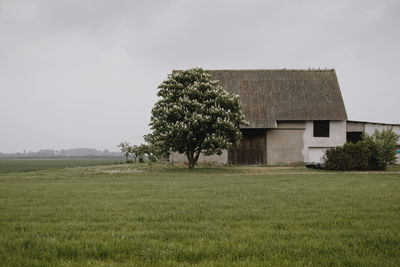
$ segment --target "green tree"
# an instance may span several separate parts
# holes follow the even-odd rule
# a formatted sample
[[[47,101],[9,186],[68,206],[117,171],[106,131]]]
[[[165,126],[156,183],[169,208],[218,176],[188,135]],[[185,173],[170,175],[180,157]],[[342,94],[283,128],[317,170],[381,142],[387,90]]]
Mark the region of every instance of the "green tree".
[[[369,146],[371,150],[370,169],[386,169],[386,165],[393,164],[396,162],[396,153],[397,143],[400,137],[400,136],[394,132],[392,128],[386,129],[381,131],[375,130],[374,134],[370,135],[366,134],[363,137],[363,142]]]
[[[148,152],[148,148],[147,145],[143,144],[142,144],[138,146],[137,145],[133,146],[132,151],[135,155],[135,163],[136,161],[136,156],[139,160],[139,162],[144,162],[144,157],[147,153]]]
[[[139,162],[144,162],[144,159],[146,155],[147,157],[150,162],[154,162],[157,160],[156,153],[152,150],[152,146],[148,144],[141,144],[138,146],[134,145],[133,149],[136,156],[139,160]]]
[[[124,141],[126,142],[122,142],[116,146],[121,150],[121,151],[124,155],[126,160],[127,163],[129,159],[129,157],[130,153],[131,155],[132,148],[130,144],[128,143],[130,142]]]
[[[238,96],[227,92],[220,87],[217,81],[213,81],[210,74],[206,71],[200,68],[196,68],[174,73],[167,78],[158,88],[159,90],[157,95],[159,99],[153,107],[150,126],[152,131],[147,138],[153,147],[157,147],[156,150],[163,154],[177,152],[185,154],[188,160],[189,168],[194,168],[201,152],[207,155],[217,154],[220,155],[222,150],[238,144],[241,138],[241,132],[238,126],[246,124],[242,111],[240,102]]]
[[[137,151],[136,147],[138,146],[134,145],[132,146],[130,146],[127,148],[128,152],[132,159],[133,160],[131,161],[136,163],[137,157],[137,153],[136,149]]]

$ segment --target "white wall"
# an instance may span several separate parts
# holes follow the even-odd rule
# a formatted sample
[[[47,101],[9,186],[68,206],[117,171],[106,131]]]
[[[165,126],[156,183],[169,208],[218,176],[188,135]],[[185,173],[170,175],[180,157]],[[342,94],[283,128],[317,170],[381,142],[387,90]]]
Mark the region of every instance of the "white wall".
[[[346,124],[346,132],[365,132],[365,123],[363,122],[352,122],[347,121]]]
[[[330,121],[330,132],[329,137],[313,137],[313,121],[307,121],[305,125],[305,130],[303,135],[304,147],[302,153],[304,158],[304,162],[321,162],[323,156],[326,149],[330,147],[341,146],[346,142],[346,121]]]
[[[322,158],[325,153],[325,152],[327,148],[309,148],[308,151],[308,161],[304,161],[307,162],[322,162],[323,160]]]
[[[372,134],[377,130],[381,131],[385,129],[389,129],[392,128],[395,133],[400,134],[400,126],[395,126],[380,124],[370,123],[366,123],[365,126],[365,133],[369,134],[370,135]]]
[[[274,165],[289,164],[303,162],[302,150],[304,146],[303,142],[304,124],[302,124],[303,129],[299,128],[283,128],[271,129],[267,130],[267,165]]]
[[[223,149],[223,153],[220,155],[216,155],[206,156],[203,154],[199,155],[198,163],[215,164],[227,164],[228,162],[228,151]],[[170,162],[173,163],[188,163],[186,155],[178,153],[172,153],[170,156]]]

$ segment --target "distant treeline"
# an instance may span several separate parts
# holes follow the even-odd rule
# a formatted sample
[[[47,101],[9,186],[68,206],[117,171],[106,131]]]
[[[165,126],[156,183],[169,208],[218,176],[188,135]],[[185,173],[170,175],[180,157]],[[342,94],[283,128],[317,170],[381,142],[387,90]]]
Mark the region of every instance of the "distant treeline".
[[[61,150],[43,149],[36,152],[32,152],[32,151],[20,153],[21,152],[15,153],[0,153],[0,157],[123,157],[123,154],[120,152],[111,152],[106,149],[102,151],[91,148],[76,148],[72,149],[63,149]]]

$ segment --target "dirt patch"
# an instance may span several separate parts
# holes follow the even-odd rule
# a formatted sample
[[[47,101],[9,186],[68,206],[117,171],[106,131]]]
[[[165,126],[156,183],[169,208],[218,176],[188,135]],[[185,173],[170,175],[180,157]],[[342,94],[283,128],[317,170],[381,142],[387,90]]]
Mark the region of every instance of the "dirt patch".
[[[111,166],[101,166],[89,167],[88,169],[90,172],[99,173],[118,174],[116,173],[138,173],[145,172],[145,170],[136,168],[124,168],[116,165],[116,166],[109,167]]]
[[[133,169],[115,169],[113,170],[102,170],[99,172],[104,173],[112,173],[110,174],[117,173],[139,173],[144,172],[143,170]]]

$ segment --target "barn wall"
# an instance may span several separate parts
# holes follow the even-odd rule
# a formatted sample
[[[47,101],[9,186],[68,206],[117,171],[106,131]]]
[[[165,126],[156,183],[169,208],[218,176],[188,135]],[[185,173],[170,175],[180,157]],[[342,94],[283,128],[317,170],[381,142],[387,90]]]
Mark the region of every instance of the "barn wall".
[[[304,162],[321,162],[323,156],[326,149],[330,147],[341,146],[346,142],[346,121],[330,121],[330,132],[329,137],[313,137],[313,121],[307,121],[305,124],[305,130],[303,136],[304,147],[302,151]]]
[[[266,141],[267,133],[267,129],[242,129],[242,139],[239,146],[228,151],[228,163],[236,165],[236,164],[253,165],[266,165],[267,163],[266,147],[267,139]]]
[[[400,126],[395,126],[382,124],[372,123],[365,123],[365,133],[371,135],[377,130],[381,131],[385,129],[388,129],[392,128],[395,133],[400,134]]]
[[[220,155],[216,155],[206,156],[202,153],[199,157],[198,163],[213,164],[227,164],[228,162],[228,154],[227,150],[223,150],[223,153]],[[174,164],[175,163],[188,163],[187,158],[184,154],[176,153],[172,153],[170,156],[170,162]]]
[[[303,136],[305,128],[305,122],[277,122],[277,129],[269,129],[267,132],[267,165],[276,165],[289,164],[303,162],[302,150],[304,146]]]
[[[365,123],[359,122],[347,122],[346,125],[346,132],[364,132],[365,130]]]
[[[277,128],[281,129],[285,128],[292,129],[305,129],[305,121],[278,121],[277,124]]]
[[[320,162],[324,153],[327,148],[343,145],[346,141],[346,132],[359,131],[365,132],[369,134],[373,134],[375,130],[381,130],[391,128],[398,134],[400,134],[400,126],[396,126],[374,123],[335,121],[330,121],[330,138],[317,137],[313,137],[313,121],[300,122],[302,121],[291,122],[287,121],[283,122],[278,121],[276,129],[268,129],[266,133],[266,163],[268,165],[274,165],[287,164],[301,162]],[[228,151],[225,150],[222,155],[205,156],[201,155],[198,162],[201,163],[228,164]],[[178,163],[187,162],[185,155],[177,153],[173,153],[170,158],[171,162]],[[400,154],[398,161],[400,165]]]

